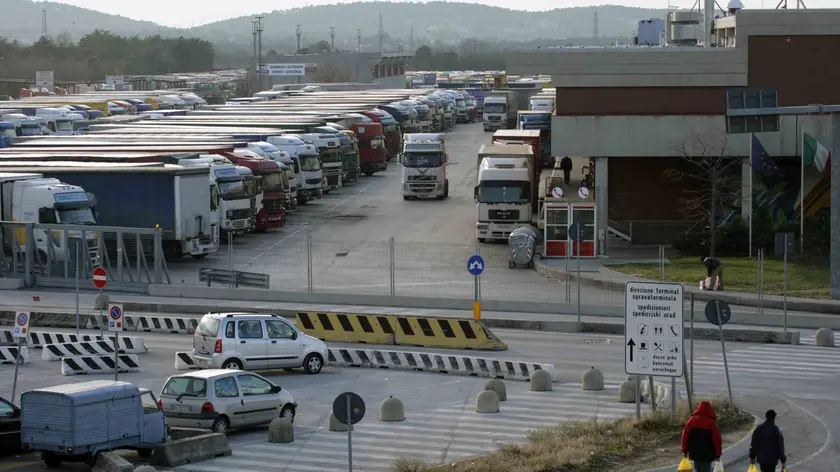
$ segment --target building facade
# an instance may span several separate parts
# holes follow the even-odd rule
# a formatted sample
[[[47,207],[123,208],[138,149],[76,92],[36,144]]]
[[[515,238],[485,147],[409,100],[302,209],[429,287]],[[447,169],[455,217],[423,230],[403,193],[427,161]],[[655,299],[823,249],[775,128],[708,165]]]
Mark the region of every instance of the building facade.
[[[411,53],[327,52],[316,54],[300,54],[264,57],[264,63],[291,64],[307,64],[305,76],[274,76],[266,79],[269,87],[278,84],[334,82],[377,83],[383,88],[406,88],[405,70],[406,64],[412,57]]]
[[[831,143],[829,116],[783,116],[748,117],[726,116],[729,109],[840,103],[840,10],[739,10],[737,14],[716,19],[713,37],[717,47],[589,48],[548,49],[507,54],[507,72],[515,74],[550,73],[556,90],[555,115],[552,122],[552,151],[555,156],[586,156],[594,162],[597,183],[608,188],[595,188],[598,228],[609,228],[603,237],[602,255],[612,234],[626,235],[631,226],[633,244],[668,244],[690,224],[678,200],[687,183],[663,180],[664,171],[686,165],[682,155],[701,155],[704,147],[742,158],[743,203],[748,201],[750,143],[753,132],[769,155],[779,159],[800,157],[803,131],[822,142]]]

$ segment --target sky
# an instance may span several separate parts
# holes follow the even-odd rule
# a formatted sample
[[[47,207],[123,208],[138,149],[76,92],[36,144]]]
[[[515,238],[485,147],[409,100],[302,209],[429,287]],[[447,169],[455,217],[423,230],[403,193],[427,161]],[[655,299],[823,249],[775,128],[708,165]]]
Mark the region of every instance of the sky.
[[[274,0],[243,0],[214,2],[205,0],[145,0],[138,2],[119,0],[54,0],[60,3],[69,4],[113,14],[117,14],[134,19],[150,21],[167,26],[178,27],[191,27],[235,17],[246,16],[276,10],[324,4],[347,3],[354,1],[328,0],[285,0],[281,2]],[[608,3],[636,7],[664,9],[670,5],[676,8],[691,8],[695,0],[614,0],[610,1],[586,0],[531,0],[527,2],[529,8],[522,8],[522,2],[517,0],[485,0],[479,1],[469,0],[464,3],[478,3],[521,10],[537,11],[558,8],[592,6]],[[806,7],[811,8],[840,8],[840,0],[804,0]],[[746,8],[774,8],[780,0],[741,0]],[[794,7],[796,0],[788,0],[790,9]],[[730,0],[718,0],[722,7]]]

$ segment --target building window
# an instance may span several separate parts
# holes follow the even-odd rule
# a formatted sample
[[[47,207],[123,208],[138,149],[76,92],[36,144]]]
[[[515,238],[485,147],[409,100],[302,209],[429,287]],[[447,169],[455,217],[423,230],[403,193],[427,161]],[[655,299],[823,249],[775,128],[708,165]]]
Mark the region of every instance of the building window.
[[[726,90],[727,110],[735,110],[769,108],[778,108],[778,93],[777,89],[743,88]],[[779,115],[749,115],[747,116],[727,116],[727,133],[748,133],[775,132],[779,131]]]

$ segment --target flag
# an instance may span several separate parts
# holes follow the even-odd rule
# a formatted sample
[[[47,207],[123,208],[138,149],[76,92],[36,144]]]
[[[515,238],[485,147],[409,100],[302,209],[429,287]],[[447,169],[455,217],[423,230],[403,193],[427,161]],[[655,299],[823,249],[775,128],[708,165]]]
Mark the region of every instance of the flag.
[[[781,177],[784,175],[773,159],[767,152],[759,140],[755,135],[752,135],[751,148],[751,167],[766,176],[771,177]]]
[[[815,139],[806,133],[804,133],[803,157],[803,165],[813,165],[821,172],[830,172],[830,165],[831,153]]]

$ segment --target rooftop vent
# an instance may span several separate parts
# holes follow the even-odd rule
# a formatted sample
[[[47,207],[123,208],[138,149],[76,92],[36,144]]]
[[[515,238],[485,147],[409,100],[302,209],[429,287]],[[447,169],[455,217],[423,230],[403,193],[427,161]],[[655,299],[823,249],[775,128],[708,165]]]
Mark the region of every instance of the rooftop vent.
[[[729,13],[731,14],[735,14],[740,10],[744,8],[743,4],[742,4],[741,0],[730,0],[727,7]]]

